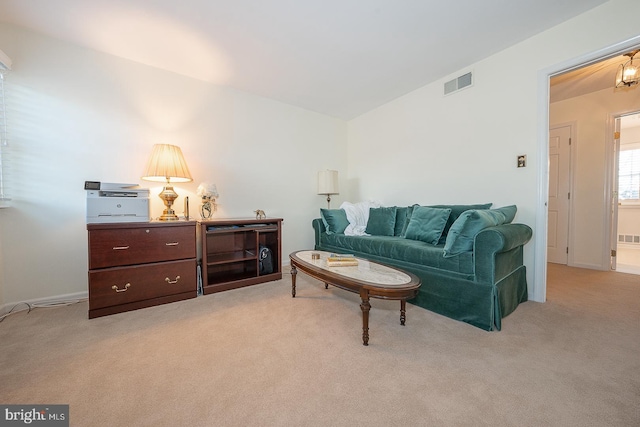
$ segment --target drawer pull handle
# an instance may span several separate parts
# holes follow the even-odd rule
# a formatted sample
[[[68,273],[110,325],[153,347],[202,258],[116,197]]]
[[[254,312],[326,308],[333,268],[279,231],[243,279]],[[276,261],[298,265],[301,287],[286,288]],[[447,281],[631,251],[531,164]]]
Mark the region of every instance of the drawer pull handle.
[[[127,291],[130,287],[131,286],[130,283],[126,283],[123,289],[118,289],[118,287],[117,285],[113,285],[112,288],[114,290],[119,293],[119,292],[123,292]]]
[[[130,246],[117,246],[112,248],[114,249],[112,250],[124,250],[129,249]]]
[[[175,246],[179,245],[179,242],[172,242],[168,243],[165,243],[166,246]]]
[[[168,284],[174,284],[178,283],[178,281],[180,278],[180,276],[176,276],[176,279],[173,281],[171,281],[169,277],[166,277],[165,280]]]

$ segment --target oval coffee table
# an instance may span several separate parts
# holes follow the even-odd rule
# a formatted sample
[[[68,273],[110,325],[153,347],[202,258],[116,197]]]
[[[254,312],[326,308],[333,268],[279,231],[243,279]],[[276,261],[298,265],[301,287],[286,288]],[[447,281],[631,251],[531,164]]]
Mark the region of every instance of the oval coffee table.
[[[421,283],[420,279],[413,274],[358,257],[358,266],[345,266],[331,267],[327,266],[327,259],[331,254],[327,252],[305,250],[291,253],[292,297],[296,297],[296,275],[298,269],[311,276],[325,283],[325,289],[330,284],[339,288],[359,294],[362,300],[361,307],[363,318],[363,345],[367,346],[369,339],[368,325],[370,306],[369,298],[374,298],[396,300],[400,300],[401,306],[400,323],[404,326],[406,319],[406,301],[416,296]],[[314,254],[320,255],[318,259],[314,259]]]

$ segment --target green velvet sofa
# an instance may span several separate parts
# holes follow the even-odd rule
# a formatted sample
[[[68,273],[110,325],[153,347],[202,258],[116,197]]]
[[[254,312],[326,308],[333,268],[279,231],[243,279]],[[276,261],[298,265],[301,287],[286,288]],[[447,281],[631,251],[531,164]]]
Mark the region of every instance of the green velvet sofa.
[[[345,221],[328,215],[340,210],[321,210],[321,218],[313,219],[312,224],[315,234],[315,249],[337,253],[348,253],[412,272],[422,279],[422,284],[417,297],[409,302],[442,315],[465,322],[485,330],[500,330],[502,319],[514,311],[520,303],[527,300],[526,268],[523,264],[523,246],[531,239],[532,231],[528,225],[509,222],[515,215],[515,206],[506,221],[489,219],[483,225],[469,228],[467,223],[467,246],[451,253],[446,253],[455,239],[454,232],[465,234],[460,225],[462,219],[482,216],[501,215],[498,210],[488,209],[491,204],[481,205],[438,205],[434,211],[448,215],[440,233],[436,232],[426,239],[418,234],[432,231],[429,227],[438,229],[443,221],[441,216],[434,227],[433,221],[422,222],[417,236],[409,236],[411,220],[416,224],[418,211],[433,211],[417,206],[386,208],[383,221],[390,222],[390,210],[394,208],[393,227],[388,223],[386,232],[378,232],[373,235],[345,235],[343,225],[335,224]],[[371,208],[367,230],[376,232],[375,221],[381,218]]]

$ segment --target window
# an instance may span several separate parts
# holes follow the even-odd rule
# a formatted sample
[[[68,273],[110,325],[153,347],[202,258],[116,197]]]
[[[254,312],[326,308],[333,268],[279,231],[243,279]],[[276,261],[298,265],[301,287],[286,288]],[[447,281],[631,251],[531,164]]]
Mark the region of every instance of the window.
[[[8,157],[8,140],[6,116],[6,112],[4,84],[7,73],[3,68],[0,61],[0,206],[10,199],[7,193],[6,176],[8,167],[7,163]]]
[[[6,110],[4,94],[4,81],[6,76],[6,72],[0,65],[0,203],[2,203],[6,200],[9,200],[9,196],[6,193],[5,177],[7,172],[7,167],[6,163],[7,159],[7,146],[8,146],[7,129]]]
[[[619,171],[618,178],[619,182],[618,195],[620,201],[628,200],[631,201],[640,201],[640,148],[636,148],[626,149],[622,146],[619,155]]]
[[[5,97],[5,82],[8,71],[11,70],[12,60],[0,49],[0,207],[6,207],[6,201],[10,200],[7,190],[7,184],[6,180],[8,168],[8,138]]]

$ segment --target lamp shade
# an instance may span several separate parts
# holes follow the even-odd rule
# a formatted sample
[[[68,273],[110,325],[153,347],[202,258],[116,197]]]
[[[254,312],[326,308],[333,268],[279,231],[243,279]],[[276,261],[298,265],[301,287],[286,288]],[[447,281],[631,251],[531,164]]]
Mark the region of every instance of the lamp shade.
[[[318,171],[318,194],[327,195],[339,194],[338,177],[338,171],[332,170],[327,170],[323,171]]]
[[[142,177],[143,180],[161,182],[189,182],[193,180],[180,148],[177,146],[165,144],[155,144]]]

